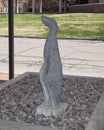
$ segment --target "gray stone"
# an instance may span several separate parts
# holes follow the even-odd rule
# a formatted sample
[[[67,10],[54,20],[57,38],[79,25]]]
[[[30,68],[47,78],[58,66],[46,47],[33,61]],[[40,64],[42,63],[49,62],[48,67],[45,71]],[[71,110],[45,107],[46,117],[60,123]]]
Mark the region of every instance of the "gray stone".
[[[57,42],[56,33],[58,31],[58,27],[56,21],[50,18],[43,16],[42,17],[42,22],[47,26],[48,26],[50,30],[47,38],[45,43],[44,52],[44,62],[40,70],[40,80],[42,87],[45,99],[45,103],[48,105],[52,106],[56,106],[60,105],[61,100],[62,86],[62,67],[59,51]]]
[[[63,114],[66,110],[68,108],[68,104],[66,103],[60,103],[60,105],[58,106],[52,107],[54,106],[49,106],[45,103],[42,103],[37,109],[37,113],[40,114],[42,114],[46,116],[59,116]]]
[[[104,130],[104,99],[103,101],[104,97],[104,91],[102,95],[102,96],[99,101],[94,111],[88,124],[86,127],[86,130]]]

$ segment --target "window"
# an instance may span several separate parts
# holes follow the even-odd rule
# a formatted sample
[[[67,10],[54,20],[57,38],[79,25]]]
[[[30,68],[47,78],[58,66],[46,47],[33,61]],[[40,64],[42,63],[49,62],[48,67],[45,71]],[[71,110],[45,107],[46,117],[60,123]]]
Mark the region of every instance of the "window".
[[[88,0],[76,0],[77,4],[87,4],[88,2]]]
[[[22,0],[18,0],[18,3],[22,3]]]

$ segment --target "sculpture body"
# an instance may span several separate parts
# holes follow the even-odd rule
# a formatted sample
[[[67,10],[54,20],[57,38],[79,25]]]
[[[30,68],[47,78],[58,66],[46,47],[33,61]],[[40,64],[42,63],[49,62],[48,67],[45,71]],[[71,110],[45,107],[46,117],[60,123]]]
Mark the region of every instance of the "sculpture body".
[[[49,27],[49,33],[47,39],[45,43],[44,50],[44,62],[40,70],[40,80],[42,87],[45,99],[45,103],[50,106],[56,106],[60,105],[61,100],[62,84],[62,66],[60,58],[58,46],[57,41],[56,34],[58,30],[57,22],[52,19],[44,16],[42,16],[42,21],[45,25]]]

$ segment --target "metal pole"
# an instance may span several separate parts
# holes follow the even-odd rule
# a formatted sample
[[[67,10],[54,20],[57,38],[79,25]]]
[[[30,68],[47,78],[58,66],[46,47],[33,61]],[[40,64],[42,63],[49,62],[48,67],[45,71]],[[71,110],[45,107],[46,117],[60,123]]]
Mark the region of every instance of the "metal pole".
[[[9,18],[8,16],[9,30],[9,79],[12,79],[14,76],[14,24],[13,11],[13,0],[8,0],[8,12]]]

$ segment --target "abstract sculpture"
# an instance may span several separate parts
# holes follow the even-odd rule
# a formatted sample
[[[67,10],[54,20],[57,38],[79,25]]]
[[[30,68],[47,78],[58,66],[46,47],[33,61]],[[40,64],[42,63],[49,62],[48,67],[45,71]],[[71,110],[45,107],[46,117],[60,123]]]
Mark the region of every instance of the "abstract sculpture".
[[[52,19],[50,18],[48,18],[44,16],[42,18],[43,23],[50,28],[50,30],[45,44],[44,51],[44,62],[40,70],[40,79],[42,86],[45,98],[45,101],[47,105],[50,105],[55,106],[60,104],[61,97],[62,83],[62,67],[59,53],[57,41],[56,37],[56,33],[58,29],[57,23]]]
[[[62,66],[59,52],[58,45],[57,41],[56,34],[58,30],[58,26],[56,22],[56,21],[51,18],[50,18],[43,16],[41,17],[42,21],[45,25],[49,27],[49,33],[45,43],[44,52],[44,61],[42,66],[40,70],[40,80],[42,87],[44,95],[45,101],[38,109],[37,107],[37,112],[41,114],[50,115],[55,115],[59,114],[57,112],[60,107],[61,102],[62,86]],[[65,105],[64,103],[63,105]],[[55,108],[55,112],[54,110]],[[56,109],[57,107],[57,110]]]

